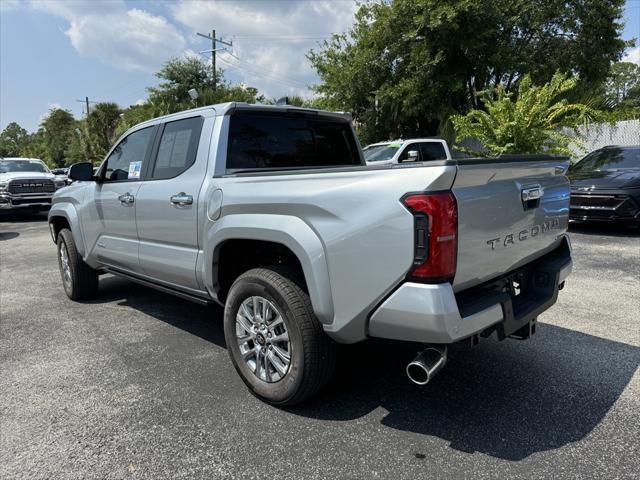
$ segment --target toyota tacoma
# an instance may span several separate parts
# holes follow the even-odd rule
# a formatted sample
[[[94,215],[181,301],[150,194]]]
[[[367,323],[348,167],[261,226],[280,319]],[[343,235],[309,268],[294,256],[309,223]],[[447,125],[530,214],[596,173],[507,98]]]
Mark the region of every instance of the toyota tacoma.
[[[328,381],[334,368],[337,343],[349,344],[376,337],[425,344],[406,370],[415,383],[425,384],[446,364],[447,345],[464,340],[473,344],[486,335],[526,339],[535,331],[537,316],[553,305],[572,267],[569,241],[566,235],[570,194],[566,159],[547,156],[513,156],[489,159],[439,160],[367,167],[348,115],[292,107],[226,103],[165,116],[136,125],[119,139],[95,174],[88,163],[72,165],[68,175],[75,182],[55,194],[48,220],[57,250],[64,291],[73,301],[95,297],[101,273],[114,274],[202,304],[217,303],[224,306],[224,333],[231,362],[252,393],[273,405],[293,405],[313,395]]]

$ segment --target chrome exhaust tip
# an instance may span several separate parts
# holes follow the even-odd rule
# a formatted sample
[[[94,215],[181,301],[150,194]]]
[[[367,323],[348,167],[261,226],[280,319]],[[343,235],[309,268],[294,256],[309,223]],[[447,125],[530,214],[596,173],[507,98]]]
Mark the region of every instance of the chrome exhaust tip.
[[[427,348],[418,354],[413,361],[408,364],[406,368],[407,375],[412,382],[418,385],[425,385],[430,382],[433,378],[444,366],[447,360],[447,346],[433,345]]]

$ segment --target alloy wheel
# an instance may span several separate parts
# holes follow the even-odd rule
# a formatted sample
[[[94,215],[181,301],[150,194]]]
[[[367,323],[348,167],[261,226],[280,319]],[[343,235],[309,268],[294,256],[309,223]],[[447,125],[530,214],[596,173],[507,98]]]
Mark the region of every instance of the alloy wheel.
[[[240,304],[236,317],[236,323],[235,334],[242,359],[257,378],[268,383],[274,383],[281,380],[288,372],[291,362],[291,344],[285,322],[279,310],[272,302],[261,296],[252,296],[247,298]]]
[[[61,266],[62,279],[66,290],[69,291],[72,289],[72,276],[69,258],[67,251],[66,246],[64,242],[60,242],[59,251]]]

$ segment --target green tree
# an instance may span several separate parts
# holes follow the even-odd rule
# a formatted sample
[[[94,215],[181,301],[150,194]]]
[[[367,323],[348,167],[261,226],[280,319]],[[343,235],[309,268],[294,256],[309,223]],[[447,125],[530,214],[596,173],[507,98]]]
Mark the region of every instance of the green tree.
[[[640,106],[640,66],[630,62],[619,62],[613,64],[608,78],[605,85],[607,101],[613,106]]]
[[[293,106],[302,107],[313,108],[312,101],[306,99],[300,96],[296,95],[290,95],[286,96],[287,100],[287,104]],[[276,97],[278,98],[266,99],[264,102],[265,104],[274,105],[283,97]]]
[[[514,153],[527,154],[545,153],[570,155],[569,145],[576,142],[576,138],[562,131],[566,128],[573,128],[599,117],[599,112],[583,104],[571,103],[563,96],[577,85],[578,80],[557,72],[550,82],[541,86],[534,86],[529,75],[525,75],[519,84],[517,99],[502,86],[498,86],[493,92],[483,92],[482,98],[486,111],[473,109],[466,115],[455,115],[451,117],[457,136],[457,140],[474,139],[480,142],[487,152],[470,152],[482,155],[487,153],[497,155]]]
[[[14,157],[19,156],[26,147],[29,141],[29,134],[25,129],[15,122],[10,122],[0,134],[0,156],[7,157]]]
[[[193,102],[187,91],[191,89],[195,89],[201,93],[204,90],[212,87],[211,70],[205,62],[197,57],[189,57],[185,58],[172,58],[154,75],[162,81],[157,87],[152,87],[148,88],[149,94],[149,102],[155,105],[177,105],[186,104]],[[217,78],[221,78],[220,74]]]
[[[537,84],[548,82],[556,71],[575,72],[580,79],[575,91],[586,91],[602,83],[608,74],[610,63],[619,59],[627,43],[620,38],[623,0],[581,0],[533,2],[526,0],[397,0],[390,2],[366,2],[359,8],[353,27],[347,34],[337,35],[316,49],[309,52],[308,57],[320,76],[321,82],[316,88],[327,108],[351,111],[361,127],[364,141],[378,140],[391,137],[445,133],[451,113],[464,113],[472,108],[483,108],[482,99],[477,93],[500,85],[507,92],[516,92],[520,80],[526,73]]]
[[[189,102],[183,107],[191,108],[194,103],[198,106],[229,102],[263,103],[265,99],[258,91],[255,87],[237,85],[233,85],[224,79],[221,69],[218,73],[218,83],[215,91],[210,88],[205,88],[199,92],[199,96],[196,102]]]
[[[28,135],[28,139],[25,145],[20,152],[20,156],[31,158],[37,158],[42,159],[46,161],[47,154],[45,145],[44,140],[44,133],[42,129],[35,132]]]
[[[66,158],[69,145],[72,140],[72,135],[75,135],[76,121],[70,111],[58,108],[50,110],[41,123],[42,137],[45,148],[45,160],[51,165],[55,167],[66,166]]]
[[[155,117],[189,109],[194,107],[234,101],[252,103],[258,103],[265,100],[255,87],[234,85],[224,79],[224,73],[221,69],[217,71],[217,80],[215,90],[211,77],[211,70],[207,63],[199,58],[191,57],[188,58],[174,58],[168,61],[156,75],[162,81],[158,86],[149,88],[149,96],[147,101],[140,105],[133,105],[123,111],[122,116],[116,129],[116,136],[120,135],[129,128],[141,122]],[[189,89],[195,89],[198,93],[198,98],[194,100],[188,94]]]
[[[85,139],[87,159],[93,161],[99,161],[103,159],[115,140],[116,131],[120,120],[121,110],[116,103],[108,102],[96,104],[90,111],[85,121],[86,128],[81,130]]]
[[[65,164],[70,165],[76,163],[89,161],[102,160],[102,158],[96,159],[93,153],[90,137],[88,132],[86,119],[82,120],[76,121],[73,129],[69,134],[67,138],[67,147],[65,150]]]
[[[123,111],[116,129],[114,137],[117,138],[130,128],[137,124],[155,117],[171,113],[168,109],[166,110],[156,105],[147,102],[139,105],[133,105],[123,110]]]
[[[257,102],[264,99],[255,88],[246,86],[234,85],[225,80],[223,70],[218,68],[216,86],[214,90],[210,66],[203,60],[196,57],[173,58],[166,63],[160,71],[154,75],[163,81],[156,87],[148,88],[149,93],[148,104],[152,105],[153,109],[169,113],[198,106],[233,101]],[[198,97],[195,101],[188,93],[192,88],[198,92]]]

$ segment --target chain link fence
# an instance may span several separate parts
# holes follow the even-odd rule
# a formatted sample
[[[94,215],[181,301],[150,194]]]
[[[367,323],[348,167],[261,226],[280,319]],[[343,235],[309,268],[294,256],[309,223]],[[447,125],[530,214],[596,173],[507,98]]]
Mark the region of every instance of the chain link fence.
[[[579,134],[582,142],[582,148],[577,144],[570,145],[570,149],[574,152],[574,160],[580,159],[586,154],[602,147],[613,145],[627,146],[636,145],[640,145],[640,119],[633,120],[621,121],[614,124],[607,123],[601,124],[592,124],[578,129]],[[568,131],[568,135],[574,135],[574,131]]]
[[[640,119],[623,121],[614,123],[594,124],[578,128],[578,135],[582,143],[578,143],[570,145],[570,149],[573,153],[571,161],[577,161],[586,155],[586,154],[603,147],[613,145],[627,146],[634,145],[640,145]],[[470,156],[459,151],[457,147],[462,147],[477,151],[483,151],[484,148],[480,142],[474,139],[466,139],[454,145],[453,156],[457,158],[462,158]],[[571,129],[566,129],[564,132],[571,136],[576,136],[575,132]]]

